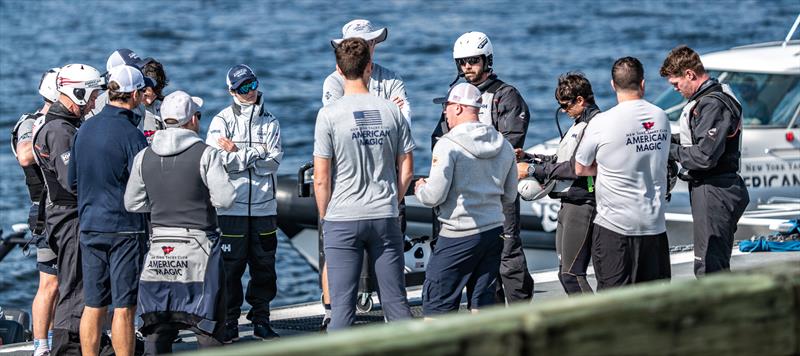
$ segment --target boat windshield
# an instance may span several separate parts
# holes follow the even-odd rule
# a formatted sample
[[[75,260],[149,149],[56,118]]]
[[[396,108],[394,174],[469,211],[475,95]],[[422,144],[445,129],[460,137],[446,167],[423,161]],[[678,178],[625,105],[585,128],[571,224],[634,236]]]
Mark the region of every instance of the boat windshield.
[[[786,128],[800,112],[800,76],[794,75],[769,74],[736,72],[716,72],[710,71],[711,76],[719,78],[720,82],[729,84],[742,106],[743,112],[743,124],[748,127],[779,127]],[[672,121],[678,120],[682,109],[687,102],[679,93],[670,88],[662,94],[655,100],[655,104],[665,110]]]

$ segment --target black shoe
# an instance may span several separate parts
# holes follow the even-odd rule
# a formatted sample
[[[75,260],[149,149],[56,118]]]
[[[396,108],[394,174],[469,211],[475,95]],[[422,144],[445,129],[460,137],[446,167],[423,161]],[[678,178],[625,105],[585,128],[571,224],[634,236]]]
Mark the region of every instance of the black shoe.
[[[272,329],[268,323],[253,323],[253,337],[257,339],[261,339],[266,340],[279,338],[280,336]]]
[[[227,323],[225,327],[223,343],[228,344],[239,340],[239,335],[238,322],[234,322],[230,323]]]

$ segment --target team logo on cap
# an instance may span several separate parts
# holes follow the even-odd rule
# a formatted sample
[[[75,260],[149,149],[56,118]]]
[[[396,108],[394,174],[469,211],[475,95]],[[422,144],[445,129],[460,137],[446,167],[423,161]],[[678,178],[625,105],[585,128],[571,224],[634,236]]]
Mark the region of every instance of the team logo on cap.
[[[649,130],[654,126],[654,122],[643,122],[642,125],[643,126],[645,130]]]
[[[235,77],[239,77],[245,75],[247,72],[248,71],[244,68],[242,68],[234,72],[233,76]]]
[[[167,255],[174,251],[174,247],[170,246],[162,246],[161,248],[165,256],[166,255]]]

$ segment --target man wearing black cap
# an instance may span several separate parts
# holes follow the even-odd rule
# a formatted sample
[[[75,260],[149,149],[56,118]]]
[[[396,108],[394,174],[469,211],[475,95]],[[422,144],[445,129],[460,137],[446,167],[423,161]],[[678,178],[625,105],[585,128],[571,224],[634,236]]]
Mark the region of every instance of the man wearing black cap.
[[[84,275],[83,285],[85,306],[81,322],[81,344],[83,355],[94,355],[98,354],[101,329],[109,304],[114,308],[112,327],[112,341],[116,355],[132,355],[134,348],[134,313],[136,309],[138,282],[147,243],[147,226],[145,214],[128,213],[124,206],[124,193],[135,155],[147,146],[146,140],[135,124],[141,118],[133,111],[141,102],[145,85],[145,79],[137,68],[121,64],[111,70],[108,87],[109,104],[92,120],[86,121],[76,136],[71,154],[70,167],[70,184],[77,189],[80,223],[80,246],[82,255],[81,264]]]
[[[211,120],[206,141],[208,145],[220,150],[220,155],[236,190],[236,200],[230,208],[217,209],[220,229],[228,293],[227,323],[225,341],[230,342],[238,340],[238,320],[244,298],[253,306],[246,317],[253,322],[255,338],[269,339],[278,337],[269,324],[269,304],[277,293],[277,279],[275,269],[275,256],[277,245],[277,202],[275,198],[275,175],[283,155],[278,119],[266,110],[263,93],[258,91],[259,81],[250,67],[242,64],[232,67],[227,73],[226,84],[234,103],[223,110]],[[242,295],[241,279],[247,265],[250,269],[250,279],[245,297]]]

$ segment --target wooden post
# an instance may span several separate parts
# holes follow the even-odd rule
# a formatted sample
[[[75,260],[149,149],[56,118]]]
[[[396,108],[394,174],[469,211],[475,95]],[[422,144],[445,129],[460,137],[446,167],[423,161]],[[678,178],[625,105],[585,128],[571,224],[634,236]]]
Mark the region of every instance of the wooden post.
[[[592,295],[553,300],[533,304],[483,310],[477,315],[461,314],[449,315],[431,323],[418,320],[356,328],[323,336],[313,335],[292,338],[272,343],[252,343],[203,351],[197,355],[313,355],[326,356],[349,355],[451,355],[455,356],[518,355],[672,355],[694,354],[715,355],[800,355],[800,266],[796,261],[743,272],[717,274],[698,280],[643,284]]]

